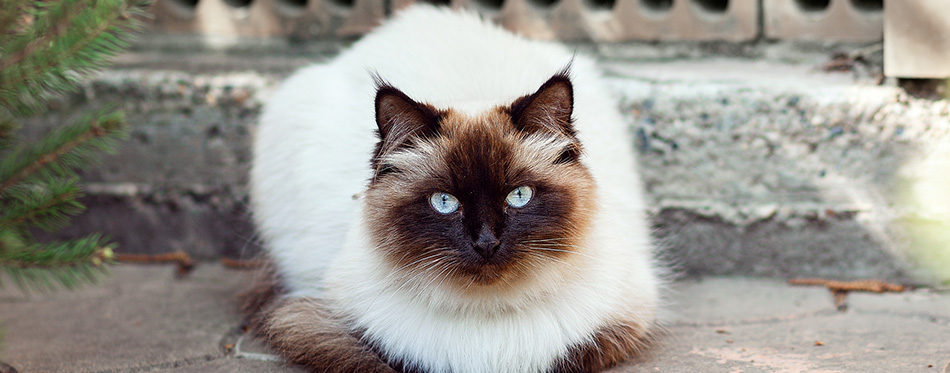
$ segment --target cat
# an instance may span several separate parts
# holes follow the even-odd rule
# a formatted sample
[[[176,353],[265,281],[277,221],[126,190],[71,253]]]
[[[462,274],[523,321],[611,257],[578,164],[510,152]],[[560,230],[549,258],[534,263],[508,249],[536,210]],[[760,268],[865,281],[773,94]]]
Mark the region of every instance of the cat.
[[[402,11],[328,63],[304,68],[286,80],[264,107],[256,133],[250,183],[253,216],[273,267],[272,278],[247,294],[245,307],[261,336],[286,360],[320,372],[592,372],[612,367],[643,350],[654,333],[660,288],[630,134],[592,61],[555,44],[523,39],[469,13],[419,4]]]

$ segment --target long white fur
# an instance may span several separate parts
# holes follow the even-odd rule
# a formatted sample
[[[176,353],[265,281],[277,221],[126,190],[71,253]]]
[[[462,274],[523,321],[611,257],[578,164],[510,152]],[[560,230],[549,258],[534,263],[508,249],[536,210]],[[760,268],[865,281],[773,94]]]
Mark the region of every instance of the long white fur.
[[[323,297],[334,309],[349,318],[390,355],[434,372],[535,372],[547,370],[570,346],[587,341],[595,329],[620,319],[648,326],[653,320],[658,301],[656,277],[631,137],[592,61],[553,44],[524,40],[472,15],[426,6],[416,6],[404,11],[327,64],[306,67],[287,80],[265,107],[256,136],[251,182],[254,217],[267,248],[293,297]],[[440,108],[453,108],[473,115],[531,93],[572,60],[575,126],[586,153],[582,159],[596,180],[598,206],[593,229],[567,273],[540,268],[532,280],[513,291],[464,296],[439,285],[437,277],[426,290],[403,286],[404,282],[371,246],[363,219],[361,194],[371,176],[369,161],[376,141],[373,103],[375,90],[371,72],[375,72],[413,99]]]

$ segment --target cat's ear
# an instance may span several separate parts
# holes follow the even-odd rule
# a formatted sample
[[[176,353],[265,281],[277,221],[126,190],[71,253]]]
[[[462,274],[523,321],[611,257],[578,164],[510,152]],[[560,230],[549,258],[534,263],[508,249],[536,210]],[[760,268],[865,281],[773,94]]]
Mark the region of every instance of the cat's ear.
[[[553,76],[547,81],[533,94],[519,98],[512,103],[509,110],[514,125],[518,130],[528,133],[532,133],[540,131],[545,131],[569,137],[576,138],[576,134],[572,123],[573,101],[573,87],[566,70]]]
[[[440,115],[438,111],[428,105],[416,102],[400,91],[387,83],[382,82],[377,84],[377,91],[375,101],[375,114],[380,142],[380,148],[377,155],[385,154],[390,151],[404,145],[413,137],[426,137],[437,133],[439,128]]]

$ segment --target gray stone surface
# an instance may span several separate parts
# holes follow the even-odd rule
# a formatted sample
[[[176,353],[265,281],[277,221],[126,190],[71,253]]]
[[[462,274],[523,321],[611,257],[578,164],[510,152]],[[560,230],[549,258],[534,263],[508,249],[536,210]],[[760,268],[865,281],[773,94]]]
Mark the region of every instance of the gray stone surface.
[[[3,361],[23,372],[122,371],[143,371],[154,368],[175,368],[216,359],[224,355],[221,341],[226,334],[238,326],[240,320],[236,314],[235,294],[245,286],[249,278],[245,273],[229,271],[217,266],[203,266],[183,279],[175,279],[172,266],[133,266],[121,265],[113,268],[113,275],[98,286],[89,286],[74,292],[25,295],[11,288],[3,289],[0,298],[0,323],[4,331]]]
[[[950,252],[940,245],[939,232],[950,230],[950,208],[938,202],[942,196],[916,193],[919,185],[946,185],[933,177],[949,157],[939,151],[940,144],[950,143],[950,101],[914,98],[889,81],[880,85],[882,52],[855,45],[828,46],[796,43],[732,44],[580,44],[573,47],[598,56],[635,136],[652,219],[665,258],[687,275],[826,276],[841,278],[873,277],[933,282],[950,280]],[[116,156],[85,173],[90,211],[62,235],[101,230],[117,239],[121,250],[151,253],[182,249],[201,259],[253,254],[259,246],[248,218],[246,182],[254,124],[262,105],[284,76],[310,61],[325,60],[344,45],[260,43],[208,51],[197,46],[198,39],[172,50],[172,38],[163,46],[154,40],[119,58],[118,68],[102,74],[79,93],[60,101],[54,114],[34,119],[26,128],[35,134],[91,108],[113,101],[126,111],[132,135]],[[845,72],[828,72],[823,69],[834,50],[865,56]]]
[[[647,353],[612,372],[871,372],[944,371],[950,363],[950,294],[947,289],[920,289],[897,294],[850,294],[848,312],[837,312],[828,291],[820,287],[791,287],[778,280],[729,277],[673,282],[664,316],[667,331]],[[240,318],[235,312],[235,294],[244,287],[252,274],[208,264],[200,266],[185,278],[175,279],[173,266],[118,266],[103,284],[55,294],[25,296],[12,289],[0,290],[0,322],[6,334],[0,360],[26,372],[303,372],[274,360],[259,342],[239,335]]]
[[[950,78],[950,65],[946,61],[950,60],[950,16],[950,3],[921,0],[891,0],[886,4],[884,25],[885,71],[888,76],[911,78]]]

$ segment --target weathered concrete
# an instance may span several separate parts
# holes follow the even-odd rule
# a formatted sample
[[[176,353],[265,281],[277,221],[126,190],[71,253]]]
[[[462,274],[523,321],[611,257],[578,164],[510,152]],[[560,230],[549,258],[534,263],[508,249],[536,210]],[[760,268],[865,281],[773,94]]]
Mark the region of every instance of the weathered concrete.
[[[882,8],[882,1],[831,0],[827,1],[795,0],[762,0],[764,33],[767,38],[799,40],[818,40],[864,42],[880,41],[882,39],[884,18]]]
[[[217,267],[202,267],[182,280],[174,279],[174,269],[169,266],[116,266],[112,276],[99,286],[89,286],[75,292],[25,296],[12,289],[4,289],[0,296],[0,321],[5,333],[2,360],[22,372],[145,371],[154,368],[175,368],[216,359],[224,355],[220,342],[228,332],[238,326],[239,319],[235,312],[235,294],[247,285],[248,277]]]
[[[921,289],[898,294],[850,294],[848,312],[837,312],[827,289],[811,287],[791,287],[780,281],[733,277],[683,281],[672,284],[663,318],[667,331],[646,354],[612,372],[716,372],[761,371],[784,372],[924,371],[941,372],[950,364],[950,346],[945,341],[950,332],[950,293],[945,289]],[[149,267],[124,265],[115,267],[113,275],[100,285],[82,288],[77,291],[27,297],[11,289],[0,290],[0,324],[6,332],[0,360],[24,372],[303,372],[279,363],[259,342],[239,333],[240,317],[235,313],[234,295],[246,285],[251,273],[204,264],[183,279],[174,279],[172,266]]]
[[[749,41],[759,36],[759,2],[755,0],[733,0],[726,3],[706,0],[677,0],[668,9],[658,9],[658,3],[634,0],[601,1],[565,0],[546,2],[523,0],[455,0],[433,1],[403,0],[312,0],[303,2],[292,0],[202,0],[195,3],[188,0],[157,0],[151,10],[153,16],[149,28],[159,33],[221,36],[284,37],[297,40],[338,39],[364,34],[396,11],[416,2],[436,3],[475,11],[517,33],[536,39],[615,41],[642,40],[712,40]]]
[[[885,72],[888,76],[911,78],[950,78],[950,41],[950,3],[946,2],[919,0],[887,1],[884,24]]]
[[[640,45],[576,44],[577,49],[598,55],[635,135],[652,217],[665,258],[687,274],[794,276],[875,277],[929,281],[949,279],[950,273],[933,275],[917,269],[917,263],[950,263],[950,254],[933,233],[950,226],[950,211],[935,201],[942,197],[917,193],[918,185],[942,185],[928,166],[946,158],[936,147],[950,140],[950,102],[912,98],[889,82],[880,86],[880,50],[843,72],[824,72],[831,51],[827,47],[785,43],[749,45],[715,44]],[[275,44],[263,49],[235,47],[196,55],[186,48],[161,54],[138,50],[119,59],[119,67],[101,75],[78,94],[60,103],[56,114],[34,120],[26,129],[35,132],[105,102],[117,102],[130,119],[131,137],[117,155],[85,173],[90,209],[67,234],[100,230],[117,238],[122,250],[154,253],[182,249],[204,259],[253,253],[257,246],[248,217],[245,183],[255,117],[275,86],[295,68],[338,51],[340,44],[307,45],[288,54],[289,45]],[[842,51],[859,50],[864,46],[840,46]],[[925,243],[930,249],[922,255],[917,248]]]
[[[148,22],[150,30],[171,34],[180,33],[197,34],[209,36],[244,36],[263,37],[278,36],[298,39],[331,38],[347,37],[364,34],[379,24],[385,15],[384,2],[379,0],[357,0],[349,1],[319,0],[299,1],[276,0],[156,0],[151,8],[152,19]]]

